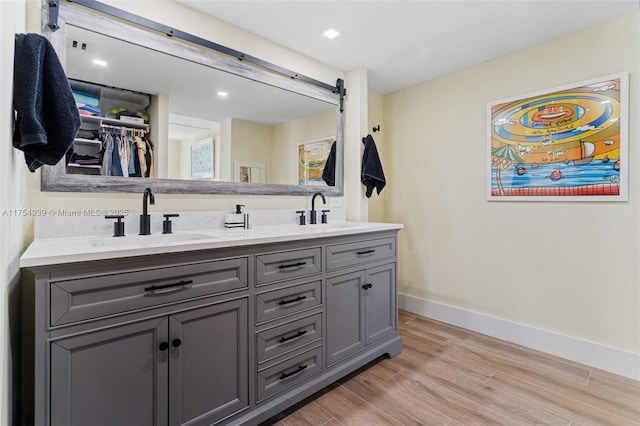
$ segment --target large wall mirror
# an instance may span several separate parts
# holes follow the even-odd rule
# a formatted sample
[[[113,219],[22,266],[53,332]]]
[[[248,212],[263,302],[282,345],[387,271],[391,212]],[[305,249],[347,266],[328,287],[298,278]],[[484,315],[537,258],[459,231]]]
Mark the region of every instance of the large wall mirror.
[[[343,139],[344,117],[338,93],[166,35],[138,27],[71,3],[61,2],[58,17],[59,29],[50,32],[48,12],[43,8],[43,32],[53,44],[64,65],[78,104],[82,106],[82,126],[75,143],[73,160],[63,159],[57,166],[44,166],[42,172],[42,191],[66,191],[141,192],[148,186],[161,193],[295,195],[308,195],[317,191],[330,195],[343,195]],[[130,159],[125,163],[131,167],[123,176],[105,171],[93,158],[100,157],[105,134],[122,137],[121,143],[144,140],[152,155],[147,155],[147,170],[135,174]],[[334,142],[336,147],[335,186],[328,186],[319,177],[320,165]]]

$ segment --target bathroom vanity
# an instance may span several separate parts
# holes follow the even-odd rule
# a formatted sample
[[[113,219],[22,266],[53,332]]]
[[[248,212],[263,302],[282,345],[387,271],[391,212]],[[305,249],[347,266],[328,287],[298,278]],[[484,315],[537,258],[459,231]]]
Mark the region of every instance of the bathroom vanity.
[[[35,240],[21,259],[21,265],[33,274],[24,291],[34,301],[35,425],[179,425],[258,424],[382,355],[396,356],[402,349],[397,327],[397,234],[402,224],[347,223],[309,226],[272,226],[245,230],[229,229],[193,233],[112,238],[98,237]]]

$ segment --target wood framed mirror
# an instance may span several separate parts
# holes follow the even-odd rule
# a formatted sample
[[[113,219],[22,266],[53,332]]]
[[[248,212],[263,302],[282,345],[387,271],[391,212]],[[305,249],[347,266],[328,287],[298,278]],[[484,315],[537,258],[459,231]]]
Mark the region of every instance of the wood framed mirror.
[[[141,192],[149,186],[159,193],[195,194],[304,195],[320,191],[329,196],[343,196],[344,112],[339,93],[186,41],[63,1],[58,6],[57,29],[53,32],[49,26],[48,1],[43,2],[43,34],[53,43],[75,91],[112,101],[102,102],[97,117],[83,117],[83,128],[92,130],[102,126],[143,128],[153,145],[154,174],[149,177],[108,176],[70,168],[65,158],[55,166],[43,166],[41,191],[74,192]],[[131,110],[128,97],[146,99],[139,108],[148,118],[137,124],[135,117],[123,125],[113,113],[121,97],[126,98],[125,106]],[[322,170],[317,160],[324,155],[335,141],[335,186],[328,186],[317,176]],[[239,162],[263,164],[264,178],[234,181],[234,165]],[[308,154],[309,141],[325,140],[324,145],[316,144],[321,153]],[[104,64],[101,69],[87,63],[99,51]],[[223,99],[216,94],[224,90],[228,96]]]

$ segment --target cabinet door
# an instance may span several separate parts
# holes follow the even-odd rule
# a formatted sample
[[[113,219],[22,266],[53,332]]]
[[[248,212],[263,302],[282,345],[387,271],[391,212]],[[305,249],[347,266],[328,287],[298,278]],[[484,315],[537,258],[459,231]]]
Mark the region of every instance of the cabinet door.
[[[327,360],[329,365],[365,347],[364,317],[365,313],[363,291],[363,286],[365,282],[365,272],[356,272],[327,278]]]
[[[240,299],[188,311],[171,316],[169,321],[170,365],[170,394],[169,413],[170,425],[210,425],[248,406],[248,316],[247,299]]]
[[[366,346],[386,336],[394,333],[397,327],[396,308],[396,277],[395,264],[389,264],[378,267],[371,268],[367,270],[365,280],[368,288],[364,293],[366,301],[365,305],[366,307]]]
[[[52,426],[114,426],[144,426],[167,425],[168,383],[168,351],[159,349],[159,344],[167,340],[168,320],[164,317],[139,322],[54,341],[50,345],[50,390],[50,421]]]

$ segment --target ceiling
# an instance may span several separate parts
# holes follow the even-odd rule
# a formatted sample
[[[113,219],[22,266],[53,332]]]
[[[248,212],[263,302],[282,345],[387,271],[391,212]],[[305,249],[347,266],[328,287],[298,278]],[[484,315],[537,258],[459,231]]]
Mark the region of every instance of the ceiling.
[[[640,0],[380,0],[376,1],[298,0],[275,1],[271,0],[174,0],[227,22],[338,69],[347,71],[360,67],[367,68],[369,88],[384,95],[545,42],[640,11]],[[330,27],[341,33],[331,41],[320,34]]]

